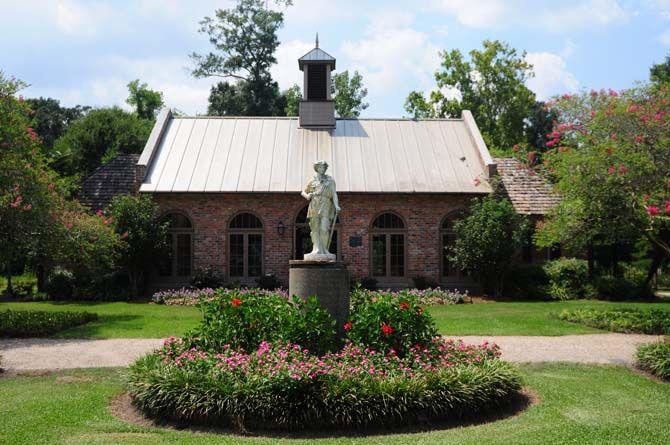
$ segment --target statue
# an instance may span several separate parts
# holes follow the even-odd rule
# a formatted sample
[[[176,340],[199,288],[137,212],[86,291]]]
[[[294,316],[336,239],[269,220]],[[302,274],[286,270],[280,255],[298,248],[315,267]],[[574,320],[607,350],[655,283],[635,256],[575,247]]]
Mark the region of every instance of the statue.
[[[316,175],[309,181],[301,195],[306,199],[310,201],[307,214],[313,248],[312,252],[304,255],[304,260],[319,261],[335,261],[335,255],[330,253],[329,249],[332,238],[335,223],[340,210],[335,182],[331,176],[325,174],[328,164],[324,161],[317,161],[314,165]]]

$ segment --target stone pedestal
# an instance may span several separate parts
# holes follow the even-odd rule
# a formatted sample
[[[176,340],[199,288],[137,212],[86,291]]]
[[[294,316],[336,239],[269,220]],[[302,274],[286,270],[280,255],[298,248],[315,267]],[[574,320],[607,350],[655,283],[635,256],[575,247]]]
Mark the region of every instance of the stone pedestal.
[[[305,299],[310,296],[316,295],[320,303],[333,317],[337,323],[338,334],[343,334],[343,326],[349,315],[349,294],[350,288],[348,271],[341,262],[332,262],[301,260],[291,260],[289,264],[289,294]]]

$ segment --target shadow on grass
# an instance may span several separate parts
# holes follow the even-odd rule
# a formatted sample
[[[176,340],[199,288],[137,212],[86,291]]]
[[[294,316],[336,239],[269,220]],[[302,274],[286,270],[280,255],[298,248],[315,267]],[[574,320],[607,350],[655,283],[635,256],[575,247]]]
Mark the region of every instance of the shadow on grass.
[[[394,434],[415,434],[485,424],[517,416],[538,403],[539,399],[533,391],[526,387],[495,407],[491,407],[474,415],[464,416],[457,419],[438,419],[434,420],[420,419],[409,425],[397,426],[378,426],[345,430],[331,427],[323,427],[309,426],[313,429],[293,431],[269,429],[239,430],[241,429],[186,424],[181,422],[173,422],[155,421],[147,417],[133,405],[131,397],[128,393],[122,393],[113,398],[110,403],[109,409],[113,416],[122,421],[147,428],[156,428],[191,432],[196,433],[206,433],[242,437],[252,437],[274,439],[306,439],[349,438],[379,436]]]

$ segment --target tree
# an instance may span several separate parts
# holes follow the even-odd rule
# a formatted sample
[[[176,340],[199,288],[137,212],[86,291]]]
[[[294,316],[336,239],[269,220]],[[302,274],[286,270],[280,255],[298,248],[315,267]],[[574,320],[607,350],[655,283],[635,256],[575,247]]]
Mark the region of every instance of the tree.
[[[25,87],[24,83],[13,78],[7,79],[0,71],[0,153],[0,233],[0,265],[8,279],[8,292],[12,292],[11,276],[16,262],[37,251],[41,241],[48,237],[50,229],[57,214],[57,202],[62,193],[60,180],[54,171],[50,169],[40,146],[39,138],[31,125],[29,116],[31,112],[26,102],[20,97],[16,97],[18,91]]]
[[[528,233],[528,225],[525,217],[516,213],[510,201],[506,199],[491,195],[484,198],[474,200],[469,213],[464,219],[455,222],[454,229],[456,236],[456,240],[450,251],[449,260],[458,268],[466,273],[476,276],[489,292],[498,297],[502,291],[503,280],[511,264],[513,256],[521,248]]]
[[[271,66],[277,62],[274,54],[279,43],[277,32],[283,25],[283,12],[266,9],[264,0],[239,0],[234,8],[216,11],[215,17],[205,17],[201,22],[200,32],[206,34],[216,51],[204,55],[193,53],[191,57],[195,64],[192,74],[196,77],[221,77],[227,79],[236,79],[238,84],[233,88],[242,93],[246,104],[245,115],[260,116],[277,114],[276,106],[279,90],[270,73]],[[276,0],[279,5],[291,5],[291,0]],[[231,86],[226,87],[227,97],[231,96]]]
[[[356,70],[350,79],[348,71],[344,71],[332,76],[331,92],[334,102],[335,109],[338,115],[343,118],[354,117],[358,117],[361,111],[365,110],[370,105],[363,101],[367,95],[367,89],[363,86],[362,77]]]
[[[532,76],[532,66],[525,59],[525,53],[518,54],[516,50],[499,41],[484,40],[482,50],[472,50],[469,54],[471,59],[465,60],[461,51],[441,52],[442,68],[435,73],[437,89],[430,93],[430,97],[426,99],[422,93],[414,91],[408,96],[405,107],[407,112],[415,118],[460,116],[461,112],[466,109],[472,112],[486,142],[491,148],[504,151],[510,149],[513,145],[526,139],[524,119],[529,116],[535,102],[535,94],[525,86],[526,80]]]
[[[128,273],[130,279],[132,295],[136,298],[143,289],[144,283],[152,265],[164,254],[167,247],[167,224],[159,220],[160,213],[158,205],[154,203],[151,197],[146,195],[135,196],[129,195],[117,195],[112,201],[106,212],[111,218],[115,229],[123,241],[119,263]]]
[[[51,98],[39,98],[25,99],[33,113],[33,128],[41,140],[41,144],[48,156],[56,157],[58,153],[50,153],[56,140],[63,135],[67,128],[75,121],[83,117],[90,107],[78,105],[70,108],[61,106],[58,100]]]
[[[286,105],[284,111],[286,116],[298,116],[299,110],[299,105],[302,98],[302,92],[300,86],[295,84],[283,92],[283,96],[285,97],[286,101]]]
[[[246,92],[242,90],[247,88],[240,83],[220,82],[211,87],[209,99],[208,111],[208,115],[215,116],[242,116],[246,115],[247,109]]]
[[[141,119],[136,115],[115,107],[91,110],[86,116],[74,122],[67,130],[64,135],[56,141],[55,148],[60,154],[54,165],[57,170],[66,176],[85,177],[107,160],[112,158],[120,153],[140,153],[144,146],[153,126],[151,120]]]
[[[127,84],[129,92],[129,96],[126,101],[130,105],[134,107],[137,115],[143,119],[154,120],[158,111],[163,107],[164,103],[163,98],[163,93],[149,89],[147,83],[140,83],[140,79],[135,79]]]
[[[623,242],[633,242],[640,238],[647,239],[662,258],[670,259],[670,113],[667,108],[670,101],[670,85],[640,87],[621,93],[610,90],[563,96],[551,105],[558,113],[559,119],[546,144],[553,148],[545,156],[544,168],[555,178],[557,190],[562,194],[562,201],[538,233],[537,243],[543,247],[558,242],[569,243],[577,248],[587,248],[595,244],[612,245]]]
[[[666,83],[670,82],[670,55],[668,55],[663,63],[653,65],[650,69],[650,81],[657,83]]]

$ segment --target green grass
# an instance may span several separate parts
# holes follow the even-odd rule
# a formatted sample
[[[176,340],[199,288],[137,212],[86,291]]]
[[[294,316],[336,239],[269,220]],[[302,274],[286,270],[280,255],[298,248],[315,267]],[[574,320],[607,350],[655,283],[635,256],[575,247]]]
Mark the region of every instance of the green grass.
[[[13,286],[24,284],[33,284],[34,286],[33,290],[35,290],[37,279],[35,275],[31,272],[25,272],[24,274],[15,276],[12,277],[12,282]],[[0,293],[5,292],[7,285],[7,278],[4,276],[0,276]]]
[[[199,309],[192,307],[184,307],[157,305],[145,303],[134,303],[120,302],[106,303],[84,302],[14,302],[10,303],[0,303],[0,311],[6,309],[23,310],[64,311],[85,311],[98,314],[98,320],[81,326],[62,331],[55,335],[56,338],[92,338],[96,339],[113,338],[163,338],[172,335],[181,335],[198,325],[201,315]]]
[[[670,303],[619,303],[589,300],[579,301],[531,302],[504,302],[460,305],[452,306],[435,306],[428,309],[436,321],[439,332],[446,335],[529,335],[538,336],[542,335],[551,336],[575,334],[600,333],[605,331],[565,321],[550,316],[566,309],[599,309],[604,310],[621,308],[658,309],[670,310]]]
[[[440,333],[453,336],[466,335],[558,335],[600,333],[604,331],[549,317],[553,313],[557,314],[564,309],[614,309],[624,307],[634,307],[644,309],[658,308],[670,310],[670,303],[614,303],[598,301],[569,301],[565,302],[506,302],[435,306],[428,308],[435,320]],[[99,314],[99,320],[83,326],[67,330],[57,334],[57,338],[163,338],[171,335],[180,336],[198,324],[201,317],[199,309],[192,307],[156,305],[144,303],[117,302],[111,303],[63,302],[23,302],[21,303],[0,303],[0,309],[61,311],[62,310],[87,311]]]
[[[205,444],[334,444],[338,443],[359,444],[546,444],[666,444],[670,442],[670,385],[651,380],[623,367],[544,364],[523,366],[526,383],[539,395],[540,403],[517,416],[486,424],[425,432],[389,434],[366,437],[336,437],[285,439],[206,434],[145,428],[128,424],[114,418],[107,410],[108,400],[123,389],[123,370],[93,370],[68,372],[39,377],[0,378],[0,443],[7,444]]]

